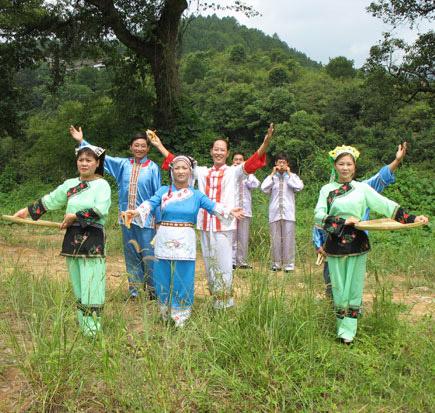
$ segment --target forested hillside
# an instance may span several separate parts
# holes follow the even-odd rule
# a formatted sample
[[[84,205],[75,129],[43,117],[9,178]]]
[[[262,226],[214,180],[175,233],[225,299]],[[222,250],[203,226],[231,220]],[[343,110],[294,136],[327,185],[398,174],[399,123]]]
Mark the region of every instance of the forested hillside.
[[[383,162],[391,161],[398,143],[407,139],[410,149],[406,161],[421,186],[422,197],[427,201],[433,199],[433,134],[434,100],[423,93],[408,101],[396,96],[385,72],[367,72],[355,69],[352,62],[344,57],[336,57],[323,67],[278,39],[239,25],[235,19],[212,16],[185,21],[181,55],[179,61],[183,105],[175,133],[162,133],[162,140],[175,151],[191,154],[203,161],[208,161],[208,145],[215,136],[229,136],[232,148],[249,152],[260,143],[269,122],[276,124],[276,138],[271,149],[272,155],[282,150],[289,154],[294,169],[299,171],[303,178],[317,187],[327,179],[329,171],[325,156],[328,149],[342,143],[357,145],[362,153],[358,171],[360,176],[374,170]],[[0,189],[3,199],[20,184],[33,181],[55,183],[74,174],[73,143],[66,130],[70,124],[82,125],[86,136],[94,143],[107,147],[110,153],[126,154],[129,137],[137,131],[153,127],[153,107],[156,99],[150,67],[115,41],[102,49],[95,49],[81,60],[66,64],[63,79],[56,79],[52,61],[13,72],[3,65],[1,79],[3,94],[0,118]],[[93,68],[96,62],[103,62],[104,68]],[[2,45],[5,60],[8,45]],[[159,158],[155,152],[150,157]]]

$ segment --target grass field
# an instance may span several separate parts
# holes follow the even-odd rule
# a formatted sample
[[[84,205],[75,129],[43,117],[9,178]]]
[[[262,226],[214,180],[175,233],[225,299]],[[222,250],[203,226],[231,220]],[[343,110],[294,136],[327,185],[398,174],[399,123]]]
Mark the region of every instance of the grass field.
[[[82,337],[76,324],[74,299],[69,285],[63,258],[58,256],[62,235],[53,230],[0,224],[0,411],[59,412],[174,412],[251,412],[285,411],[290,412],[429,412],[435,410],[433,329],[434,297],[434,239],[430,228],[403,232],[372,233],[363,314],[360,320],[356,343],[349,348],[335,342],[335,323],[331,304],[323,298],[322,272],[314,264],[315,259],[310,239],[312,222],[312,199],[301,195],[298,205],[297,243],[297,271],[291,275],[268,272],[269,248],[265,197],[257,196],[255,214],[251,237],[251,259],[254,264],[254,271],[237,271],[235,275],[236,308],[221,312],[213,312],[207,291],[202,262],[198,260],[194,313],[184,329],[176,330],[160,321],[154,303],[141,299],[134,303],[126,302],[126,280],[114,207],[108,225],[108,267],[107,300],[104,312],[104,334],[95,341]],[[1,212],[10,213],[16,207],[10,205]]]

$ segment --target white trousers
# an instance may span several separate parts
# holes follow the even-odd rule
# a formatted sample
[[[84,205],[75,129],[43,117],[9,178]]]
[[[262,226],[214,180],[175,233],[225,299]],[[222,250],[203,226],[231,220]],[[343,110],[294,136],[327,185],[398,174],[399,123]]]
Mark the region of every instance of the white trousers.
[[[286,267],[294,265],[295,257],[295,221],[279,220],[271,223],[270,224],[271,251],[272,261],[272,265],[273,265],[279,268]]]
[[[248,246],[249,240],[249,232],[251,217],[245,217],[242,219],[237,221],[237,229],[233,231],[233,265],[246,265],[247,263]]]
[[[208,285],[209,289],[215,300],[214,304],[215,308],[224,308],[234,306],[234,301],[232,295],[232,283],[233,279],[232,270],[232,235],[233,231],[227,231],[213,232],[201,230],[201,244],[207,277]]]

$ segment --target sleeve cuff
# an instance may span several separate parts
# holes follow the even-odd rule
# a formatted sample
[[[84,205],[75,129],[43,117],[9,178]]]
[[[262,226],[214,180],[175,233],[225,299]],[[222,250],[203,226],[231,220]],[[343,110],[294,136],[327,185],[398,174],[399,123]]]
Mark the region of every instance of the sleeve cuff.
[[[162,165],[162,169],[165,170],[169,170],[169,166],[172,161],[175,157],[175,155],[171,153],[169,153],[167,157],[165,159]]]
[[[31,218],[35,221],[39,219],[43,214],[47,212],[47,210],[44,205],[41,198],[32,204],[28,206],[28,211]]]
[[[254,173],[257,170],[265,166],[266,166],[266,154],[264,154],[260,157],[256,151],[249,159],[245,162],[243,167],[245,172],[248,174]]]
[[[402,208],[400,207],[399,206],[394,216],[394,220],[395,220],[403,224],[406,224],[415,222],[415,220],[416,216],[408,213]]]
[[[213,214],[217,216],[225,225],[230,225],[232,222],[234,218],[232,214],[231,215],[231,210],[222,204],[217,202],[213,210]]]
[[[144,201],[138,208],[139,215],[134,218],[133,221],[136,224],[140,227],[143,228],[151,211],[151,206],[148,201]]]

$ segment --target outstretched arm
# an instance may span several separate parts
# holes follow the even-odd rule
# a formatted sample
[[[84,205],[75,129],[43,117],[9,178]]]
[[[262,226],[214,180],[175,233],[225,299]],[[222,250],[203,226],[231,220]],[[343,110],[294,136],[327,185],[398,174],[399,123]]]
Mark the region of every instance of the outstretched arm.
[[[401,144],[398,147],[395,158],[388,166],[391,172],[394,172],[405,157],[407,149],[407,143],[406,141]]]

